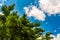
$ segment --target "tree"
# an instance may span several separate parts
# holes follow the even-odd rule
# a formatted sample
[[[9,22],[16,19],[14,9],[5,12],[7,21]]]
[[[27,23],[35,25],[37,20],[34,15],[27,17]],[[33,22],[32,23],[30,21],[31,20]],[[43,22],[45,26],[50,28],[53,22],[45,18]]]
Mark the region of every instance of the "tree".
[[[49,40],[50,40],[54,38],[49,36],[53,33],[49,32],[48,32],[45,34],[46,38],[44,39]]]
[[[18,12],[13,11],[14,7],[15,4],[9,6],[5,6],[7,5],[2,6],[1,10],[4,15],[0,15],[0,39],[3,40],[36,40],[36,37],[37,39],[39,35],[44,35],[42,33],[45,31],[41,28],[37,28],[41,25],[40,24],[39,22],[34,22],[34,23],[29,21],[26,14],[24,12],[23,16],[20,17],[17,13]]]
[[[45,34],[40,36],[40,37],[37,38],[37,40],[50,40],[54,38],[49,35],[53,34],[50,32],[48,32],[46,33]]]

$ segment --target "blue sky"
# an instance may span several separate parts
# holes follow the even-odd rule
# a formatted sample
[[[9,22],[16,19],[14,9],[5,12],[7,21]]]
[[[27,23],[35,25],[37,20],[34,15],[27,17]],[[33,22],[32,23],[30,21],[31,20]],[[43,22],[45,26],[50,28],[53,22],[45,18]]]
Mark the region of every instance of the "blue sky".
[[[58,12],[56,14],[53,14],[54,12],[52,12],[52,15],[51,12],[50,12],[46,10],[46,12],[45,11],[44,9],[41,8],[42,9],[38,8],[39,7],[39,4],[38,4],[39,3],[38,0],[6,0],[3,5],[11,5],[11,4],[15,4],[15,10],[18,11],[19,15],[22,15],[24,13],[24,7],[29,7],[29,5],[33,5],[33,6],[36,6],[38,9],[43,10],[43,11],[46,17],[45,17],[45,20],[44,21],[41,21],[41,20],[35,19],[35,17],[32,16],[32,17],[29,18],[29,20],[31,20],[32,21],[35,22],[37,21],[41,23],[41,27],[47,31],[49,31],[56,35],[56,34],[59,34],[60,33],[60,15],[58,14]],[[50,13],[51,14],[51,16],[48,15]],[[35,2],[37,2],[35,3]],[[2,2],[2,1],[1,1]],[[0,3],[1,4],[1,3]],[[37,5],[37,6],[36,6]],[[47,12],[47,13],[46,13]]]

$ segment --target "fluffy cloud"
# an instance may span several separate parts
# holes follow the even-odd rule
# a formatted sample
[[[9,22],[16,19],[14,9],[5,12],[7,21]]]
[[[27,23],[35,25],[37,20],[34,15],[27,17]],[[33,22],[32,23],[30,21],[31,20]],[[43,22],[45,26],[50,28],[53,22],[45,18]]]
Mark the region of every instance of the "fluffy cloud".
[[[37,9],[37,6],[33,6],[35,5],[31,6],[31,5],[28,7],[24,7],[24,9],[28,16],[31,17],[32,16],[39,20],[40,20],[44,21],[46,16],[44,12],[45,12],[49,15],[48,16],[59,14],[60,16],[60,0],[39,0],[38,3],[39,5]],[[39,9],[40,7],[40,11]],[[37,4],[36,3],[36,5],[37,5]]]
[[[60,40],[60,34],[57,34],[57,36],[52,35],[50,36],[54,38],[50,40]]]
[[[40,6],[41,10],[43,10],[43,11],[48,13],[48,15],[60,14],[60,0],[39,0],[39,8]]]
[[[43,21],[44,21],[46,16],[45,16],[44,12],[40,10],[36,7],[34,6],[30,6],[32,7],[24,7],[25,12],[30,18],[31,16],[34,17],[36,19]]]

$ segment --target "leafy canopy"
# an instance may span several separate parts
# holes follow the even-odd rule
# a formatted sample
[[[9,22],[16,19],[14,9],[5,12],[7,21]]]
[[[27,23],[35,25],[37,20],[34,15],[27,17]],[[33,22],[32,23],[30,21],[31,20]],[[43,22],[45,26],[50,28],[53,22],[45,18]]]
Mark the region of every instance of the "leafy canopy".
[[[17,12],[13,11],[15,4],[12,5],[8,6],[5,6],[7,5],[2,6],[1,10],[4,15],[0,15],[0,40],[36,40],[36,37],[37,39],[39,35],[44,35],[42,33],[45,31],[41,28],[37,28],[41,25],[40,24],[39,22],[34,22],[34,23],[29,21],[26,14],[24,12],[23,16],[20,17]]]

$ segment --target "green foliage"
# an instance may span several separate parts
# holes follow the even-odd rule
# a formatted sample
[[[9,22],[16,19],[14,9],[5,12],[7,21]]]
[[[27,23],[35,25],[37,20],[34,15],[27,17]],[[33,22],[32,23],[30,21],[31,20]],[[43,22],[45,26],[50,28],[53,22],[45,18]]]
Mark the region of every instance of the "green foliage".
[[[10,13],[14,8],[15,4],[14,4],[10,6],[5,6],[7,5],[2,6],[2,9],[1,7],[2,10],[0,11],[2,11],[5,16],[8,16]]]
[[[0,15],[0,40],[37,40],[35,39],[39,37],[37,36],[41,34],[45,31],[41,28],[37,28],[40,26],[40,23],[38,22],[35,23],[31,22],[27,19],[27,16],[24,12],[23,16],[19,17],[21,16],[18,16],[17,12],[13,12],[15,11],[11,12],[14,8],[14,6],[15,4],[12,5],[8,6],[4,5],[4,7],[3,5],[1,9],[4,15]],[[46,33],[46,35],[47,35],[47,34]]]

